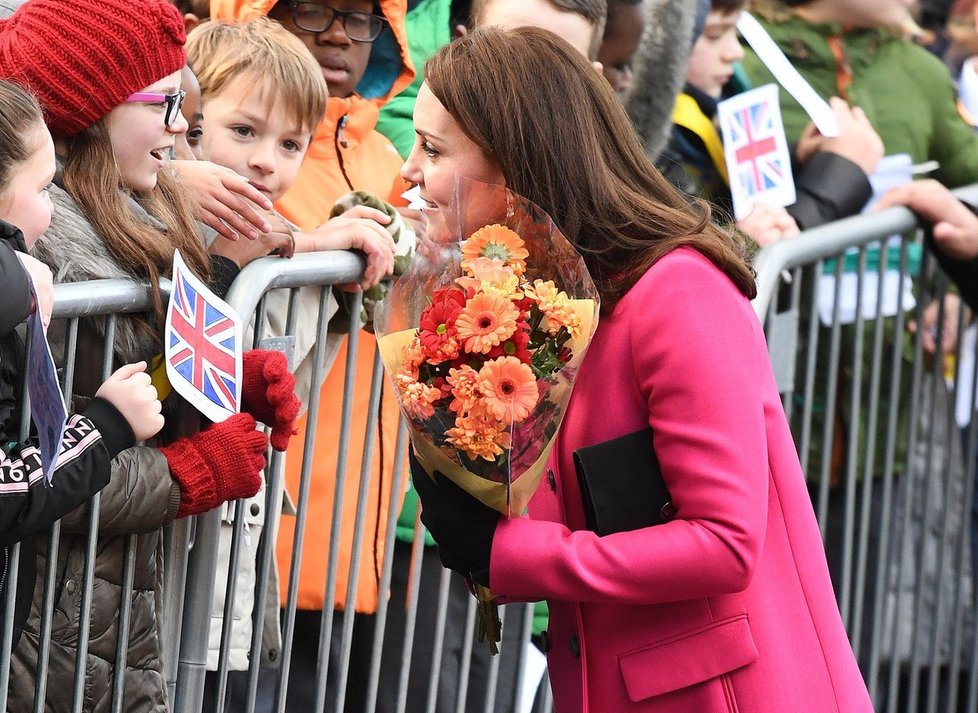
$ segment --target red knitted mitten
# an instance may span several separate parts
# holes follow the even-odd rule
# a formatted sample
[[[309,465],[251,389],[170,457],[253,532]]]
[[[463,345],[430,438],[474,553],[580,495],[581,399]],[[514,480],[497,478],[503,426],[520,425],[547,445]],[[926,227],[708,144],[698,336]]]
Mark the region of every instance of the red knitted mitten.
[[[214,424],[193,436],[180,439],[172,444],[159,449],[167,459],[171,473],[181,489],[181,502],[176,516],[181,517],[209,511],[226,501],[249,497],[257,493],[261,485],[260,471],[265,467],[265,455],[268,445],[268,439],[263,432],[256,430],[256,420],[249,414],[238,414],[223,422]]]
[[[252,415],[259,421],[271,427],[271,444],[277,451],[285,451],[292,435],[296,433],[295,422],[302,404],[295,394],[295,378],[288,370],[287,360],[281,352],[270,350],[251,350],[243,354],[242,410]]]

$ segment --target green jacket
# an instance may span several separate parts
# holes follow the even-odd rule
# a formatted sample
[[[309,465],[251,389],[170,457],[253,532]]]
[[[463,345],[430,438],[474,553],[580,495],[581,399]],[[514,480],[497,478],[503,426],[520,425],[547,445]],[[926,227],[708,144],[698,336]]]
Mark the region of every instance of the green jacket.
[[[829,44],[829,37],[840,36],[852,78],[843,98],[862,108],[883,140],[886,154],[909,153],[915,163],[933,159],[941,163],[935,177],[950,187],[974,182],[978,176],[978,135],[958,114],[953,85],[945,66],[926,50],[882,30],[844,31],[838,24],[811,24],[795,16],[775,19],[758,18],[789,60],[823,98],[844,94],[837,86],[837,63]],[[838,381],[834,414],[827,414],[830,329],[820,329],[814,385],[811,439],[807,455],[807,476],[816,481],[824,465],[822,433],[828,416],[836,438],[830,473],[834,483],[849,465],[854,466],[857,479],[866,471],[870,428],[865,405],[869,403],[873,322],[864,323],[858,420],[852,423],[854,325],[841,327]],[[893,469],[899,474],[906,467],[909,400],[912,366],[912,341],[906,334],[896,335],[894,318],[883,320],[884,370],[888,375],[893,352],[902,354],[900,383],[897,387],[896,438]],[[872,472],[879,476],[883,470],[890,388],[884,376],[879,401]],[[796,141],[810,119],[793,97],[781,91],[781,104],[788,141]],[[754,87],[774,81],[773,76],[748,47],[743,65]],[[803,398],[803,360],[808,347],[805,336],[799,346],[795,399]],[[856,463],[847,465],[844,455],[848,444],[847,433],[858,440]],[[800,334],[807,335],[807,305],[803,305]],[[795,433],[800,433],[800,409],[795,410]]]
[[[414,143],[413,113],[415,101],[423,79],[423,65],[443,45],[450,41],[450,0],[410,0],[405,22],[410,54],[416,70],[414,81],[399,94],[391,99],[382,107],[376,129],[392,142],[402,157],[407,158]]]
[[[960,117],[951,78],[943,63],[925,49],[882,30],[858,30],[846,32],[838,24],[811,24],[794,15],[780,21],[758,18],[794,66],[823,98],[842,95],[836,81],[837,63],[828,42],[829,37],[840,36],[853,79],[844,96],[851,104],[861,107],[884,142],[886,154],[909,153],[915,163],[934,159],[941,165],[933,176],[951,188],[978,180],[978,134]],[[801,106],[786,92],[781,92],[781,105],[788,142],[796,141],[809,120]],[[773,76],[748,47],[743,64],[752,85],[757,86],[774,81]]]

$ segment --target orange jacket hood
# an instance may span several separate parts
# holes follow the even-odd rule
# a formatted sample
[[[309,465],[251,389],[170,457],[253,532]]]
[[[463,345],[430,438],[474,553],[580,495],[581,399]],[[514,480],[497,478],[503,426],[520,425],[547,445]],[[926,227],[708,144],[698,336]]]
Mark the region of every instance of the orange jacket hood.
[[[389,22],[391,32],[384,32],[373,44],[367,68],[354,94],[348,98],[333,97],[329,99],[330,109],[327,116],[357,112],[356,106],[366,100],[375,113],[392,97],[398,94],[414,80],[415,72],[409,51],[405,23],[407,8],[406,0],[379,0],[380,9]],[[279,0],[210,0],[211,19],[227,21],[247,21],[260,16],[266,16]],[[345,105],[345,111],[340,108],[332,105]]]

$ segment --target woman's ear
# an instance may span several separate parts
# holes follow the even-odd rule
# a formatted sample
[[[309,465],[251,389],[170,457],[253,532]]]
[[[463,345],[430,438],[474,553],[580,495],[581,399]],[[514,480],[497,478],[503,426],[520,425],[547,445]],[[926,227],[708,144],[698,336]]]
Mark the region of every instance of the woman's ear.
[[[195,28],[201,24],[202,20],[196,15],[192,13],[183,14],[183,18],[186,34],[188,34]]]

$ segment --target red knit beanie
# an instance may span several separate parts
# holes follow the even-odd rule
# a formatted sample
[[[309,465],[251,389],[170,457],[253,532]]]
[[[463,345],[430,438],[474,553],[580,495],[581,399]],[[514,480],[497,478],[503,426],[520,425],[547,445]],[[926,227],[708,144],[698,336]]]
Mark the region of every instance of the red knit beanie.
[[[185,30],[180,12],[166,0],[28,0],[8,19],[0,20],[0,76],[29,88],[40,101],[49,130],[56,137],[72,136],[92,125],[132,94],[182,68],[185,63]]]

